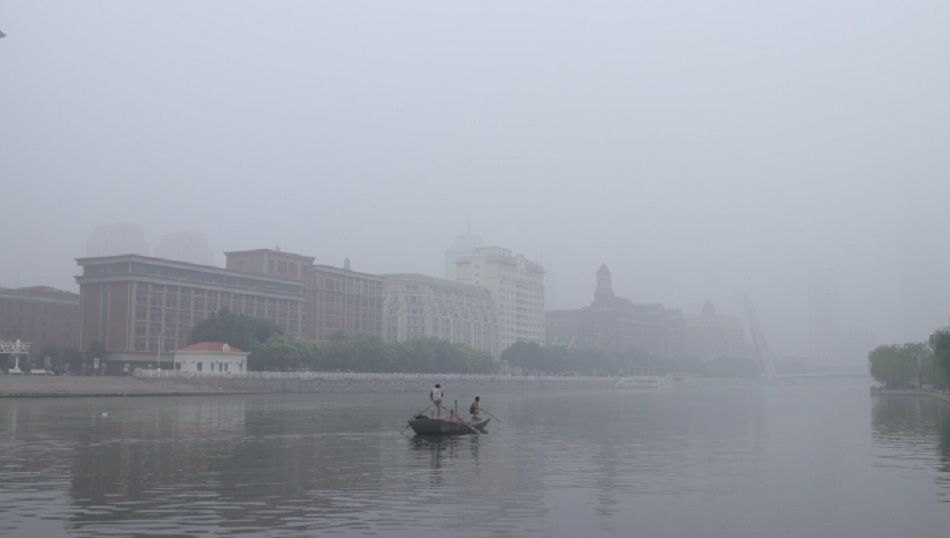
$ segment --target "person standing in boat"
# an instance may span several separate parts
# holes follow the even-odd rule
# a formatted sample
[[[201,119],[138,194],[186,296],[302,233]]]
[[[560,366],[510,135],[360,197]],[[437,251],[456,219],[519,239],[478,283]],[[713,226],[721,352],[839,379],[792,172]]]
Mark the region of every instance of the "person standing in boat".
[[[471,416],[470,419],[471,422],[475,422],[480,419],[479,415],[480,411],[480,396],[476,396],[469,408],[469,412]]]
[[[438,382],[430,392],[430,400],[435,408],[435,412],[436,418],[441,418],[441,407],[444,393],[440,385]]]

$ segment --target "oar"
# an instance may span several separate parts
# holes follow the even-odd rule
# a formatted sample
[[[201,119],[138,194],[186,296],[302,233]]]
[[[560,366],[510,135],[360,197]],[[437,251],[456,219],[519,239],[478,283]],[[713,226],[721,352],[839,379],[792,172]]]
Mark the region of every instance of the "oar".
[[[484,433],[475,428],[469,423],[465,421],[460,418],[457,419],[468,427],[474,432],[480,435]]]
[[[489,412],[483,408],[481,408],[479,409],[480,413],[482,411],[484,412],[493,419],[500,423],[501,421],[495,417]]]

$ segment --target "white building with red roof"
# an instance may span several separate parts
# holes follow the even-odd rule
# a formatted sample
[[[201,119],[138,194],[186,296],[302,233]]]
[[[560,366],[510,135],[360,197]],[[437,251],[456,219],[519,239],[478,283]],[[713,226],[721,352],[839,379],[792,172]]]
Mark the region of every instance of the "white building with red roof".
[[[220,342],[200,342],[176,350],[174,356],[174,365],[175,371],[185,373],[245,375],[247,371],[247,357],[250,353]]]

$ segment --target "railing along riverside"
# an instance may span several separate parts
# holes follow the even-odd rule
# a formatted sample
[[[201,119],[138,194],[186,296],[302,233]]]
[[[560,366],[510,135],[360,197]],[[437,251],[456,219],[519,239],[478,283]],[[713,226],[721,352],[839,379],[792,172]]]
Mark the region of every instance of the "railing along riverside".
[[[219,379],[287,379],[337,381],[408,381],[455,382],[532,381],[594,381],[608,379],[603,377],[569,376],[515,376],[495,374],[424,373],[378,373],[356,372],[283,372],[253,371],[240,374],[228,372],[184,372],[172,370],[140,369],[134,369],[133,375],[137,377],[150,378],[196,378]]]

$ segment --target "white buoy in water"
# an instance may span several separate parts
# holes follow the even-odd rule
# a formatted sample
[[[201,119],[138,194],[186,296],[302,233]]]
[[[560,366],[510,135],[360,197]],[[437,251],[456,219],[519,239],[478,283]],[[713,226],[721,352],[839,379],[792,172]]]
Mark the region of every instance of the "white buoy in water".
[[[107,412],[103,412],[102,414],[102,418],[103,416],[104,418],[108,417],[108,413]]]

